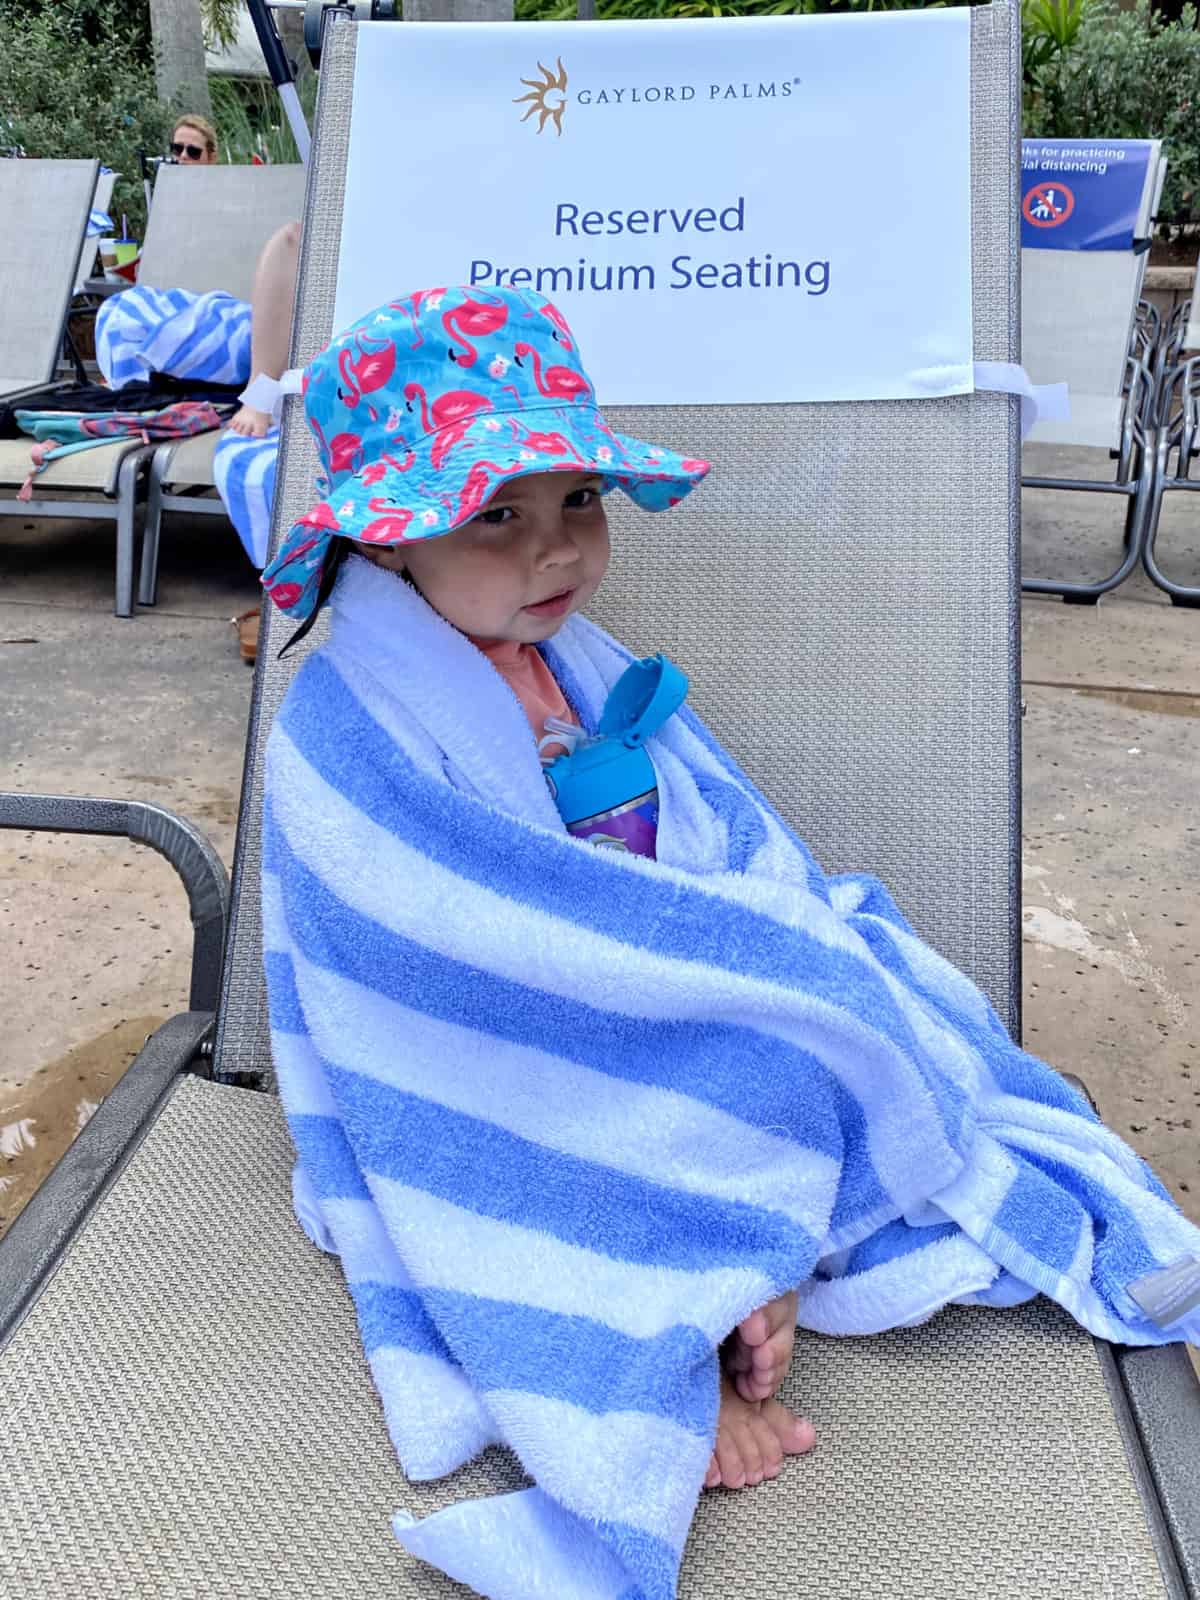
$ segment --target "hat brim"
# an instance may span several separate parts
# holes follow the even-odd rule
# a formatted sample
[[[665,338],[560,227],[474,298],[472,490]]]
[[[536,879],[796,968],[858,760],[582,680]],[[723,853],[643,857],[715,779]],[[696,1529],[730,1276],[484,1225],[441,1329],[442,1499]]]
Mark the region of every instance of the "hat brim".
[[[290,529],[261,581],[276,606],[300,620],[313,609],[332,538],[339,537],[383,546],[406,544],[444,536],[469,523],[504,483],[518,477],[555,470],[600,476],[602,493],[619,487],[644,510],[663,511],[679,503],[708,473],[709,463],[611,431],[596,406],[577,403],[507,412],[480,411],[425,436],[409,450],[402,445],[340,478],[335,489]]]

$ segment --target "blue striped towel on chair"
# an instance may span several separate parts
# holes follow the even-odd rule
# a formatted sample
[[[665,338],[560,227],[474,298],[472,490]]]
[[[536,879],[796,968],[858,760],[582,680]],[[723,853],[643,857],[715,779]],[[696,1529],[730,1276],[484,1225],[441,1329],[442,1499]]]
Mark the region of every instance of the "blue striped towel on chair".
[[[411,1478],[444,1476],[494,1440],[512,1445],[537,1487],[395,1524],[406,1547],[495,1600],[669,1600],[712,1445],[717,1411],[717,1345],[754,1307],[799,1284],[802,1325],[857,1334],[926,1318],[950,1301],[1010,1302],[1046,1292],[1097,1334],[1134,1343],[1164,1340],[1129,1293],[1130,1282],[1200,1248],[1200,1237],[1136,1157],[1058,1075],[1014,1046],[979,991],[912,935],[878,882],[862,876],[828,878],[693,715],[676,715],[651,743],[662,803],[656,863],[568,838],[543,781],[524,711],[489,662],[400,579],[352,557],[335,589],[332,640],[301,667],[269,738],[265,803],[263,912],[273,1051],[305,1192],[342,1263],[396,1450]],[[544,653],[586,728],[631,658],[596,627],[572,617]],[[1195,1314],[1169,1336],[1200,1333]]]
[[[99,310],[96,325],[97,360],[107,381],[116,389],[156,372],[211,382],[246,384],[251,376],[251,307],[220,290],[201,295],[179,289],[162,290],[139,285],[109,298]],[[250,560],[261,570],[267,558],[279,436],[278,428],[273,426],[263,438],[251,438],[225,430],[217,444],[213,464],[215,484]]]

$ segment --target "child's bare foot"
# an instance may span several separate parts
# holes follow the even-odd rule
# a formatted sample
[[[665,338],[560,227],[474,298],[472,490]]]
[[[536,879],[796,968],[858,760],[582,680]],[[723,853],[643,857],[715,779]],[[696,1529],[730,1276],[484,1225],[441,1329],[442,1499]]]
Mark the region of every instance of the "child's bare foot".
[[[754,1312],[739,1325],[732,1336],[724,1353],[725,1365],[742,1397],[749,1401],[763,1401],[775,1395],[786,1377],[791,1362],[796,1326],[797,1294],[791,1291]]]
[[[777,1401],[749,1402],[740,1395],[727,1375],[722,1372],[720,1406],[716,1445],[705,1480],[706,1489],[722,1485],[728,1488],[752,1486],[778,1476],[785,1454],[808,1452],[815,1443],[815,1431],[809,1421],[799,1418]]]
[[[247,437],[264,437],[272,425],[272,419],[270,414],[243,404],[230,420],[228,424],[229,430]]]

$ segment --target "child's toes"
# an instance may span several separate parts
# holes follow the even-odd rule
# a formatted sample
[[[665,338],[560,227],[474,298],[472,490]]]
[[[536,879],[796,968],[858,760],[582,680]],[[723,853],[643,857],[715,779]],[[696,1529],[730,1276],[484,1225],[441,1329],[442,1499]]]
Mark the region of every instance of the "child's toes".
[[[708,1489],[718,1486],[722,1480],[721,1467],[715,1450],[709,1464],[704,1482],[704,1488]]]
[[[772,1479],[778,1476],[782,1468],[784,1454],[782,1446],[774,1430],[767,1426],[760,1429],[759,1442],[761,1451],[763,1475],[764,1479]]]
[[[763,1404],[762,1415],[777,1439],[783,1453],[805,1453],[814,1447],[816,1440],[815,1428],[809,1420],[798,1417],[779,1402],[771,1400]]]
[[[734,1380],[738,1392],[746,1402],[757,1403],[774,1395],[774,1388],[770,1386],[753,1370],[736,1372]]]
[[[744,1345],[752,1347],[760,1345],[769,1338],[772,1330],[768,1317],[768,1308],[763,1307],[756,1310],[739,1325],[737,1331]]]
[[[764,1477],[763,1462],[763,1455],[758,1436],[759,1428],[754,1425],[757,1418],[753,1421],[749,1420],[739,1429],[738,1446],[743,1472],[743,1482],[748,1486],[753,1486],[762,1482]]]
[[[721,1429],[718,1434],[715,1454],[720,1472],[720,1483],[729,1488],[739,1488],[745,1485],[746,1479],[745,1470],[737,1439],[731,1429]]]

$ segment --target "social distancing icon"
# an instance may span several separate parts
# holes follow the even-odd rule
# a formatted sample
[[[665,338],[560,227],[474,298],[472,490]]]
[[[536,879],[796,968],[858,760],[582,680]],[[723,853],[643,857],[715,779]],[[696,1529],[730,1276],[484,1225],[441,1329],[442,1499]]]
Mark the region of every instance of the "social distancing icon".
[[[1039,183],[1031,188],[1025,196],[1022,208],[1024,219],[1034,227],[1051,228],[1061,225],[1070,217],[1075,207],[1075,197],[1073,192],[1066,184],[1056,181]]]

